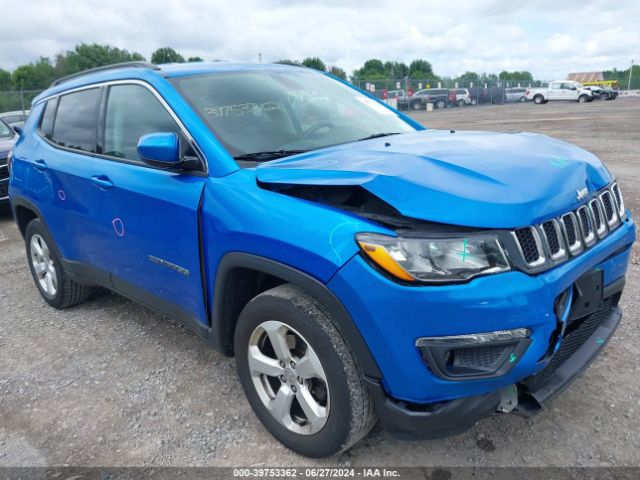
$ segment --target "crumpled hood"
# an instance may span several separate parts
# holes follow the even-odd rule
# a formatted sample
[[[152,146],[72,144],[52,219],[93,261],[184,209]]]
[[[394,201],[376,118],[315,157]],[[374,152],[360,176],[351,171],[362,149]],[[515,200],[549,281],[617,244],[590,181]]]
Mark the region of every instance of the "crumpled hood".
[[[257,180],[263,183],[303,185],[359,185],[393,206],[405,216],[441,223],[486,228],[511,228],[533,224],[565,211],[578,204],[577,191],[587,186],[590,193],[603,187],[610,182],[610,174],[598,158],[589,152],[565,142],[542,135],[527,133],[499,133],[464,131],[425,130],[419,132],[336,146],[262,164],[256,170]]]

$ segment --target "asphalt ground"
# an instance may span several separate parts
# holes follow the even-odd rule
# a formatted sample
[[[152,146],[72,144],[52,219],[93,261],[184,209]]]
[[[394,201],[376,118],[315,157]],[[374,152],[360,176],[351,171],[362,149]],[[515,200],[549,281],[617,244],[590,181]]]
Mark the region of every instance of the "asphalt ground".
[[[282,447],[260,424],[246,401],[235,373],[235,361],[205,347],[196,337],[179,324],[114,294],[98,294],[82,305],[63,311],[52,310],[39,296],[28,270],[22,238],[9,215],[0,216],[0,466],[142,466],[152,468],[164,466],[371,466],[640,466],[640,345],[640,255],[634,251],[621,304],[625,312],[622,323],[607,348],[588,370],[544,411],[530,420],[506,414],[483,420],[466,433],[443,440],[401,442],[388,437],[379,427],[346,454],[323,460],[306,459]],[[640,98],[621,98],[615,101],[580,104],[514,105],[458,108],[414,114],[415,118],[431,128],[539,132],[577,144],[597,154],[617,177],[637,224],[640,205]]]

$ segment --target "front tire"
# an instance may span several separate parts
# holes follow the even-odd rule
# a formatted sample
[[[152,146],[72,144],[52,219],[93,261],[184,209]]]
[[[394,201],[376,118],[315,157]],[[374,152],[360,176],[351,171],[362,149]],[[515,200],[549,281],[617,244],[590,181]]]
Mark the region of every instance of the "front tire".
[[[248,303],[240,315],[234,337],[234,346],[239,377],[248,400],[257,416],[273,436],[290,449],[309,457],[326,457],[346,450],[366,435],[375,423],[374,409],[362,376],[347,345],[333,324],[329,313],[319,301],[301,289],[291,284],[285,284],[262,293]]]
[[[609,95],[606,93],[601,93],[599,97],[599,99],[605,101],[609,100]]]
[[[411,109],[415,111],[418,111],[422,109],[422,102],[418,101],[411,103]]]
[[[35,283],[41,295],[48,304],[56,308],[63,309],[85,301],[90,295],[92,291],[91,287],[78,284],[69,278],[64,271],[59,257],[56,252],[54,243],[44,226],[39,219],[33,219],[27,226],[25,233],[25,241],[30,270]]]
[[[461,108],[465,106],[465,101],[461,99],[457,101],[457,106]]]
[[[446,106],[446,102],[443,100],[438,100],[435,104],[436,108],[439,109],[444,109]]]

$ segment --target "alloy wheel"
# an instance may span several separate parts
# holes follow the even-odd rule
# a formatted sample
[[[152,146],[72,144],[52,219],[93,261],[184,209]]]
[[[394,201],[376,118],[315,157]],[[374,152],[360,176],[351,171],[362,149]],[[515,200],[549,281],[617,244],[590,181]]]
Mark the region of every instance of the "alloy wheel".
[[[330,405],[329,387],[323,367],[317,355],[307,340],[297,331],[280,321],[268,320],[257,326],[249,337],[248,364],[253,384],[262,402],[271,415],[283,426],[294,433],[305,435],[311,435],[321,430],[327,422]]]
[[[52,298],[57,294],[58,286],[55,265],[49,248],[42,236],[38,234],[34,234],[31,238],[30,244],[31,260],[32,266],[37,280],[43,292]]]

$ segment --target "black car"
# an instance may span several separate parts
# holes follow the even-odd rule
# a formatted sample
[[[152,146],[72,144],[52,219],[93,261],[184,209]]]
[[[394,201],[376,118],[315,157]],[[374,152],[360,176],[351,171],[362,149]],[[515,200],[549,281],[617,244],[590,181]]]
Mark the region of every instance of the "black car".
[[[432,88],[428,89],[423,89],[416,92],[413,96],[409,98],[408,104],[410,109],[415,110],[424,109],[427,103],[431,103],[434,104],[435,108],[441,109],[446,107],[449,102],[449,89],[443,88]]]
[[[8,185],[9,175],[7,163],[8,154],[18,138],[18,136],[14,129],[0,119],[0,204],[8,203]]]
[[[585,88],[591,91],[594,99],[605,100],[613,100],[618,97],[619,91],[615,90],[609,88],[597,86],[587,86]]]

